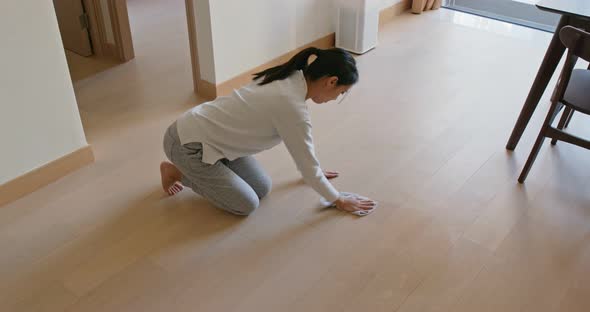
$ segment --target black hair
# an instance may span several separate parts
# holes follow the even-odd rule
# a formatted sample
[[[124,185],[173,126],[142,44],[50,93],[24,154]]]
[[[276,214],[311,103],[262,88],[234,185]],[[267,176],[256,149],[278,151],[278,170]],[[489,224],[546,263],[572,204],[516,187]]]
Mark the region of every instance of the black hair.
[[[282,80],[288,77],[296,70],[302,70],[305,77],[313,81],[326,77],[334,76],[338,78],[338,85],[354,85],[358,80],[358,73],[355,60],[351,54],[340,48],[322,49],[310,47],[298,53],[285,63],[254,74],[254,80],[263,79],[257,84],[264,85],[277,80]],[[315,55],[316,59],[310,64],[307,63],[311,55]]]

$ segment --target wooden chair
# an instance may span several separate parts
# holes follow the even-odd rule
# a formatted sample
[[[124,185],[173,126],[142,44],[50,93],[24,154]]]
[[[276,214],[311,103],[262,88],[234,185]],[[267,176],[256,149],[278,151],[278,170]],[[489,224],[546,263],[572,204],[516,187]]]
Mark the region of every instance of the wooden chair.
[[[559,35],[560,39],[568,50],[566,61],[551,99],[551,106],[535,143],[524,167],[518,179],[520,183],[524,182],[537,156],[540,149],[544,142],[545,138],[552,138],[552,144],[555,145],[558,140],[570,143],[590,150],[590,141],[581,138],[563,131],[564,127],[567,127],[572,116],[575,111],[590,115],[590,69],[573,69],[579,57],[590,62],[590,33],[584,31],[570,26],[566,26],[561,29]],[[564,105],[565,109],[556,128],[552,128],[552,123]]]

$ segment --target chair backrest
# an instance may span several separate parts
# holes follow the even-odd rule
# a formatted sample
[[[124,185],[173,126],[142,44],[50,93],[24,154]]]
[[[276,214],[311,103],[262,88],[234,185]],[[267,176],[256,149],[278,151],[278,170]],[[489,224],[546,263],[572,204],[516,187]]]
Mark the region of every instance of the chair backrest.
[[[556,87],[551,98],[552,101],[560,101],[562,100],[576,63],[578,58],[581,58],[590,62],[590,33],[584,31],[580,29],[569,26],[564,26],[559,33],[559,38],[568,50],[567,56]]]
[[[580,29],[570,26],[566,26],[561,29],[559,35],[561,41],[568,49],[570,53],[587,61],[590,62],[590,33],[584,31]]]

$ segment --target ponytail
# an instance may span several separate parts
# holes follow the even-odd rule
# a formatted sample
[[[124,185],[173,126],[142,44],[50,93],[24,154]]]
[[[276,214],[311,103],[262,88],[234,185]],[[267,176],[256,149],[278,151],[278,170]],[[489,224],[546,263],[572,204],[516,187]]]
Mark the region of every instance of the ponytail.
[[[318,57],[319,49],[314,47],[310,47],[303,50],[293,56],[290,60],[283,64],[270,68],[258,73],[254,74],[254,80],[258,80],[261,78],[263,78],[259,85],[264,85],[272,82],[276,80],[282,80],[290,76],[294,71],[299,70],[305,70],[308,65],[308,60],[311,55],[316,55]]]
[[[358,73],[355,60],[349,53],[339,48],[335,48],[324,50],[313,47],[302,50],[285,63],[254,74],[253,80],[257,81],[262,78],[258,85],[264,85],[277,80],[282,80],[287,78],[294,72],[301,69],[306,77],[312,81],[328,76],[334,76],[338,77],[338,85],[352,85],[358,81]],[[312,54],[317,57],[312,63],[308,65],[308,60]]]

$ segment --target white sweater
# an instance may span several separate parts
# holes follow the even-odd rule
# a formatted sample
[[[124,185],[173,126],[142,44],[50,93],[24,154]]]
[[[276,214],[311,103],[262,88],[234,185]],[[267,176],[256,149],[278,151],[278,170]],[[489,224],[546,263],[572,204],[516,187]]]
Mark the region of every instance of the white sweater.
[[[307,92],[307,85],[302,71],[297,71],[286,79],[259,86],[254,82],[233,92],[230,96],[220,97],[213,101],[201,104],[183,114],[176,122],[181,144],[199,142],[203,144],[203,162],[213,164],[224,157],[230,160],[252,155],[275,146],[283,141],[307,184],[330,202],[337,200],[340,194],[325,177],[314,152],[310,118],[305,99]]]

